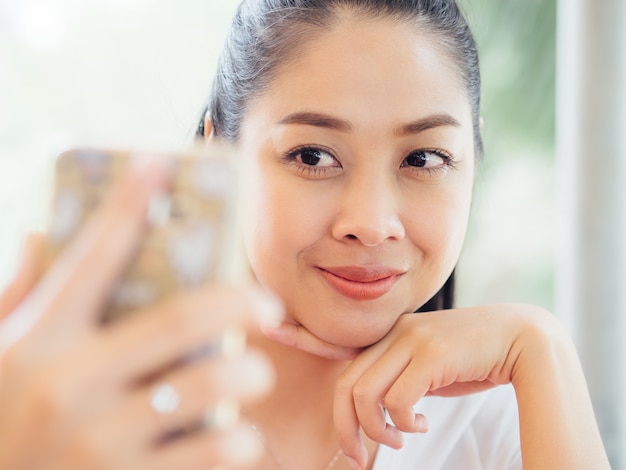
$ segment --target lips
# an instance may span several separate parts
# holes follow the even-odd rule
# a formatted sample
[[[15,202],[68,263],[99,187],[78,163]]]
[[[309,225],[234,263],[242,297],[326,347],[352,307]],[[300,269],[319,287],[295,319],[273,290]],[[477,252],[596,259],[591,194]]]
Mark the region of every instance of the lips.
[[[357,300],[373,300],[379,298],[388,293],[405,273],[405,271],[383,266],[344,266],[340,267],[318,267],[320,274],[331,287],[342,295]]]

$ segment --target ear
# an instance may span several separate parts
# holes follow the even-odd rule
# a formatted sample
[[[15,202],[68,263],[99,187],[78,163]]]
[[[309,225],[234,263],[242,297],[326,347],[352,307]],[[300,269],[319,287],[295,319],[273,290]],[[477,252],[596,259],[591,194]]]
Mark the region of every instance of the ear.
[[[208,109],[204,117],[204,139],[208,139],[213,137],[213,128],[212,121],[210,116],[210,112]]]

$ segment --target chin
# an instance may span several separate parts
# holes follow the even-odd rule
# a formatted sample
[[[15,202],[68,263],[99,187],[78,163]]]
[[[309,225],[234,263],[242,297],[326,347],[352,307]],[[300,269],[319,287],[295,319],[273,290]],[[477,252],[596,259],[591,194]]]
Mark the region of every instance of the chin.
[[[337,346],[351,348],[366,348],[376,343],[384,338],[389,332],[393,324],[387,327],[379,326],[367,326],[357,327],[353,324],[344,326],[335,324],[332,328],[326,328],[322,329],[318,332],[313,328],[308,330],[313,334],[322,340]]]

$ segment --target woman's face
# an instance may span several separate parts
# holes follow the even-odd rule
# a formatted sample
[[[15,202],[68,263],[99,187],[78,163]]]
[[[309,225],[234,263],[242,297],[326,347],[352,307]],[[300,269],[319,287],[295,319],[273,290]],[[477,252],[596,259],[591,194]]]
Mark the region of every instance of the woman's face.
[[[455,65],[430,36],[419,33],[414,25],[379,19],[357,19],[345,13],[331,31],[324,31],[302,47],[301,52],[281,68],[266,92],[252,102],[244,118],[239,146],[248,175],[246,183],[244,237],[251,267],[259,282],[283,298],[290,318],[327,342],[347,346],[366,346],[379,340],[388,332],[401,314],[416,310],[440,288],[455,266],[466,230],[474,173],[474,146],[470,105]]]

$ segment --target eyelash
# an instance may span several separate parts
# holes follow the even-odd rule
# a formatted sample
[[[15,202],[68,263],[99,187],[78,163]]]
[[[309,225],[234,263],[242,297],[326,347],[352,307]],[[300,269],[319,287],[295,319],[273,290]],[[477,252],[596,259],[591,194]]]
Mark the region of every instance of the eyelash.
[[[435,176],[457,168],[455,159],[446,151],[440,148],[426,148],[422,149],[417,149],[412,151],[404,158],[401,167],[409,167],[414,171],[421,173],[425,173],[429,176]],[[405,164],[407,158],[418,153],[432,154],[443,160],[443,164],[434,168],[412,166]]]
[[[290,150],[283,155],[282,160],[286,165],[291,166],[295,169],[298,176],[301,176],[313,179],[321,179],[327,176],[329,170],[339,168],[341,168],[341,165],[331,150],[317,145],[302,145]],[[323,167],[312,165],[308,165],[298,161],[295,159],[305,151],[318,152],[326,153],[331,156],[336,162],[337,166],[329,167]]]
[[[283,155],[282,160],[286,165],[293,166],[299,176],[315,179],[316,178],[320,179],[326,177],[330,170],[343,167],[334,155],[332,151],[322,146],[314,145],[302,145],[290,150]],[[454,158],[445,150],[438,148],[426,148],[412,150],[407,156],[403,158],[401,168],[410,168],[412,172],[431,177],[456,169],[456,163]],[[335,161],[337,166],[327,167],[322,167],[314,165],[309,165],[298,161],[295,159],[305,151],[328,153]],[[418,153],[433,154],[443,160],[443,164],[434,168],[413,166],[406,164],[406,159]]]

